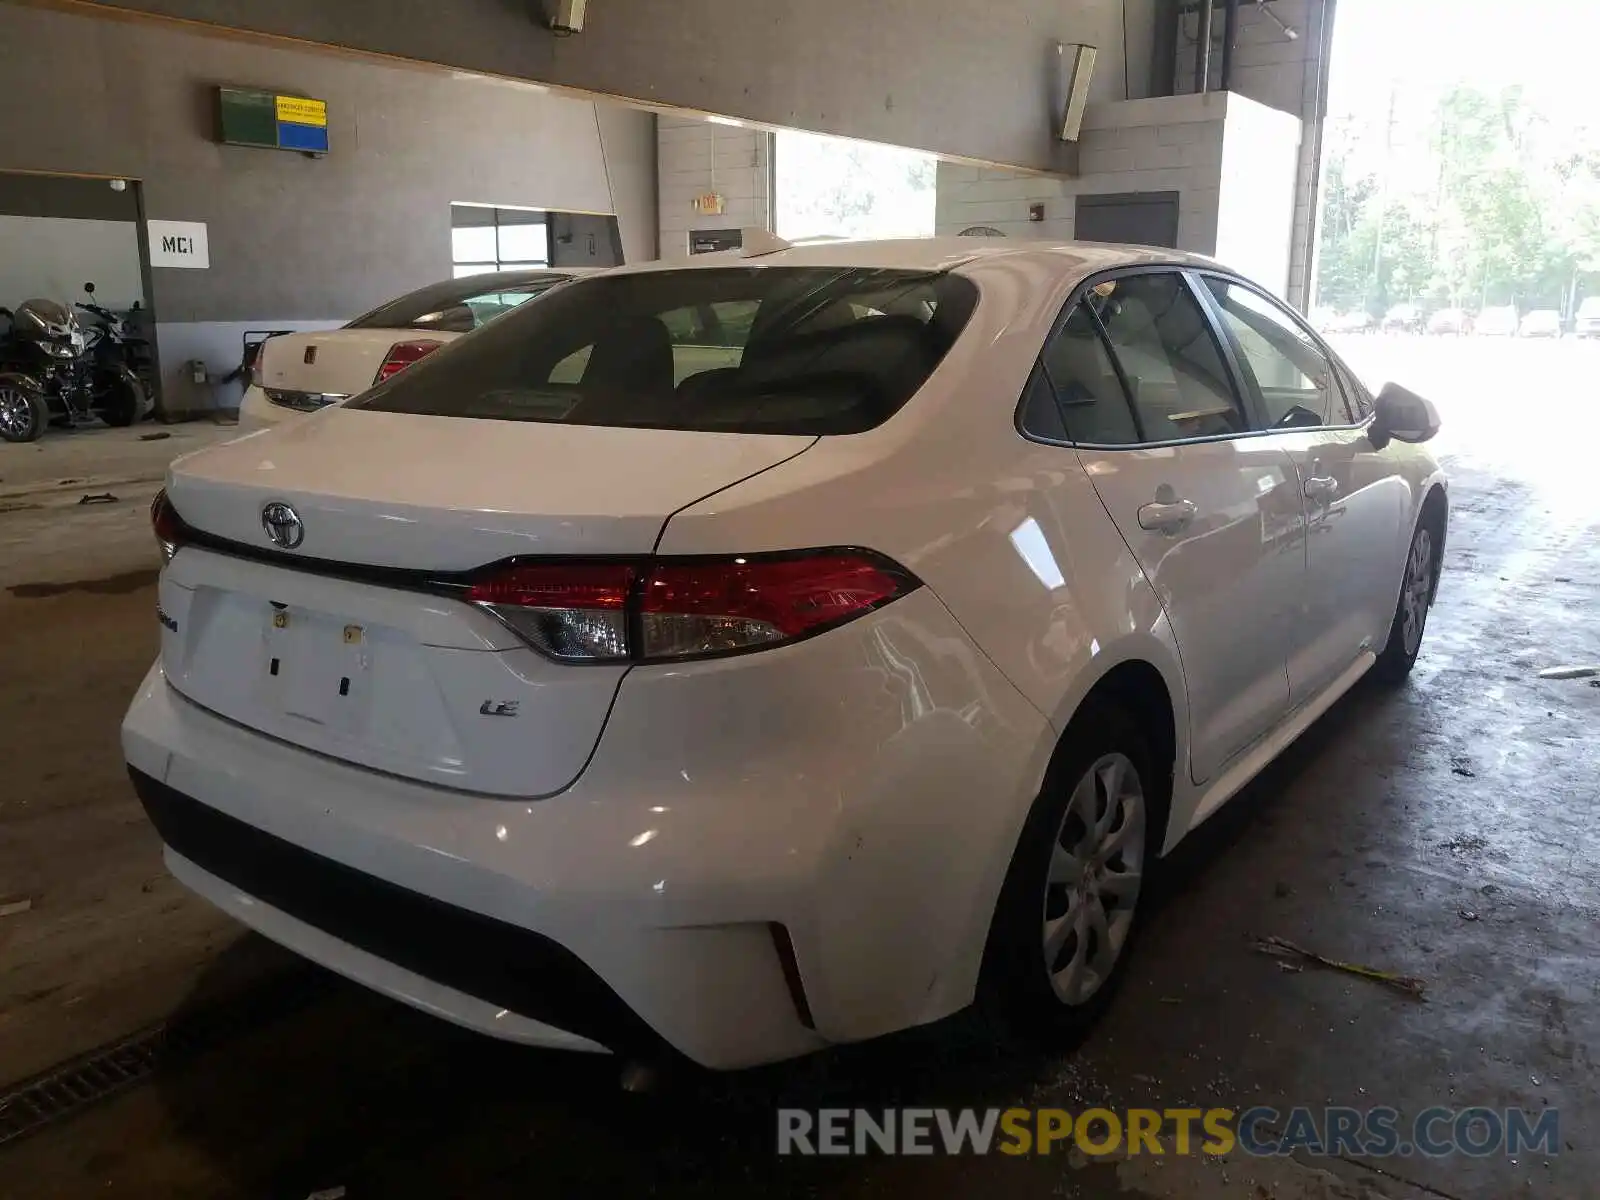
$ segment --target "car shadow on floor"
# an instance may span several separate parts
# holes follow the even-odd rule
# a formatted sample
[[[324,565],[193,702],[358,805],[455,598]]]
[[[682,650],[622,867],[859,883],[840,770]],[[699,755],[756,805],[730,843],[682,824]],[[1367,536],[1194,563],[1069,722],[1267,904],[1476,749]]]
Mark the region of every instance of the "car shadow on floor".
[[[1000,1043],[989,1026],[972,1013],[861,1045],[735,1075],[671,1072],[653,1094],[629,1095],[619,1088],[620,1062],[613,1058],[539,1051],[484,1039],[320,972],[314,1000],[281,1013],[261,1012],[250,1027],[161,1076],[157,1086],[169,1133],[239,1195],[304,1196],[319,1188],[345,1186],[350,1196],[562,1194],[599,1183],[657,1195],[765,1191],[798,1194],[843,1190],[859,1175],[915,1170],[908,1160],[780,1159],[775,1154],[777,1108],[940,1106],[1008,1107],[1015,1104],[1100,1102],[1106,1080],[1075,1082],[1077,1056]],[[1368,742],[1379,757],[1407,740],[1409,706],[1401,694],[1365,684],[1335,707],[1260,777],[1187,840],[1169,860],[1148,919],[1179,919],[1182,902],[1212,870],[1224,869],[1230,848],[1276,817],[1275,805],[1302,777],[1327,765],[1329,753]],[[207,975],[235,973],[234,956],[259,956],[257,939],[247,937],[216,959]],[[1130,975],[1134,987],[1153,964],[1135,958]]]

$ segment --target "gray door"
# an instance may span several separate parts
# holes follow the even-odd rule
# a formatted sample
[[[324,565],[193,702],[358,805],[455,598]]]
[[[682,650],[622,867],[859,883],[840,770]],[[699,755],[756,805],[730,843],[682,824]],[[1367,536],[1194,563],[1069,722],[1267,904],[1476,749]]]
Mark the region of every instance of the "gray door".
[[[1177,248],[1179,209],[1179,195],[1176,191],[1097,195],[1079,195],[1076,200],[1074,236],[1077,240],[1147,245]]]

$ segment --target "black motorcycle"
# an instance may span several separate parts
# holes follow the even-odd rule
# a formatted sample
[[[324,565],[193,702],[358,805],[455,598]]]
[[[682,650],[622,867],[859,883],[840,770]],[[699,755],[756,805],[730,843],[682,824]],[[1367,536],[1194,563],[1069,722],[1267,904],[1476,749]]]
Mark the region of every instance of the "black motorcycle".
[[[141,382],[125,364],[113,360],[109,354],[90,354],[89,340],[72,309],[51,299],[30,299],[13,310],[0,307],[0,317],[9,318],[9,329],[0,331],[0,441],[23,442],[38,440],[48,424],[83,425],[98,417],[113,426],[128,426],[148,413],[147,393]]]
[[[91,302],[76,302],[74,306],[89,315],[85,324],[86,352],[100,368],[123,366],[133,373],[148,393],[150,389],[144,377],[150,363],[149,341],[140,334],[136,318],[142,315],[139,302],[135,301],[129,313],[118,313]],[[92,298],[95,292],[93,281],[84,283],[84,290]]]

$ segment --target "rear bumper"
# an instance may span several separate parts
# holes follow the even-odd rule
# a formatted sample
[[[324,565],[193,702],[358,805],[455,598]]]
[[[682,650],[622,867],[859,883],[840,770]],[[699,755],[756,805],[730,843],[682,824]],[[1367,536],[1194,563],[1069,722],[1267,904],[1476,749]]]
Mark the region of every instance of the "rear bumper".
[[[754,1065],[936,1019],[971,1001],[994,900],[1055,738],[1042,718],[972,646],[937,599],[926,588],[840,630],[762,655],[633,671],[624,682],[591,763],[568,791],[540,802],[478,796],[373,773],[242,730],[181,698],[154,667],[123,723],[124,753],[179,878],[264,934],[365,984],[483,1032],[531,1043],[634,1052],[653,1037],[713,1069]],[[794,949],[787,965],[774,925]]]

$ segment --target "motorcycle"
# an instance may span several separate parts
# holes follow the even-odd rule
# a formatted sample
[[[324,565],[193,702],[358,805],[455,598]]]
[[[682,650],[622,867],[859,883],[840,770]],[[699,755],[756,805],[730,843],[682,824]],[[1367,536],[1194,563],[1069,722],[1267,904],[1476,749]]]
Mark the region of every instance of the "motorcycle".
[[[91,302],[96,288],[92,281],[84,283],[84,290],[92,299],[88,302],[75,302],[74,307],[88,313],[90,317],[85,331],[86,351],[99,367],[107,368],[121,365],[138,376],[149,344],[135,331],[133,319],[140,311],[139,301],[134,301],[132,312],[121,314]]]
[[[0,307],[0,315],[10,319],[10,330],[0,334],[0,441],[19,442],[37,441],[48,424],[83,425],[98,417],[113,427],[130,425],[148,413],[149,401],[144,386],[125,363],[114,360],[115,345],[91,355],[89,339],[71,308],[56,301],[38,298],[25,301],[14,310]],[[95,340],[99,344],[107,341],[103,333]]]

